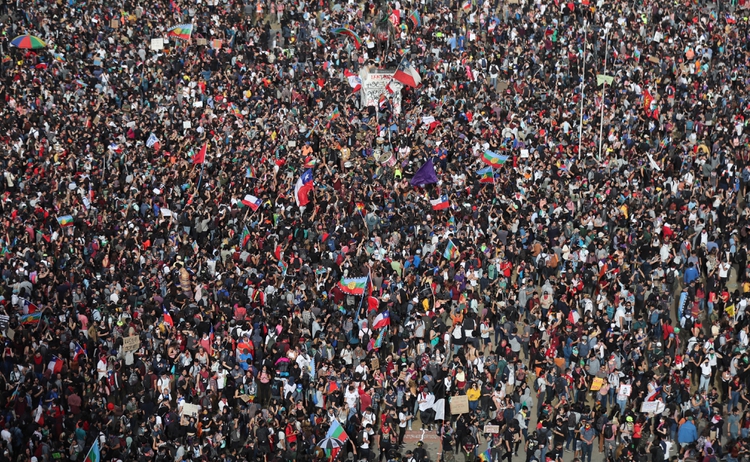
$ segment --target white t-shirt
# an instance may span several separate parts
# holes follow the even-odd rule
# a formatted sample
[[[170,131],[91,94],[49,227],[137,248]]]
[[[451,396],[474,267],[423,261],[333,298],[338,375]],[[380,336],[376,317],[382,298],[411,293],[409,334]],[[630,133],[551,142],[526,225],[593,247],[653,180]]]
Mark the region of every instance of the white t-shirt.
[[[344,395],[345,401],[346,399],[347,405],[351,408],[355,408],[359,395],[357,391],[355,390],[349,391],[351,390],[347,389]]]

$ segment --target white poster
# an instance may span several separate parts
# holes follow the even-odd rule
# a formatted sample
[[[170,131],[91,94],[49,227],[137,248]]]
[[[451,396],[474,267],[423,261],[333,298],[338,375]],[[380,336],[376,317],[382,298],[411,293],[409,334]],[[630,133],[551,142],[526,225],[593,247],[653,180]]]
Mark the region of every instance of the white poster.
[[[382,95],[389,99],[394,113],[401,114],[401,101],[402,99],[400,90],[403,86],[391,78],[395,74],[396,70],[381,70],[373,68],[371,71],[364,67],[359,74],[362,82],[361,97],[361,102],[363,106],[377,106]],[[385,87],[390,83],[394,93],[390,93]]]

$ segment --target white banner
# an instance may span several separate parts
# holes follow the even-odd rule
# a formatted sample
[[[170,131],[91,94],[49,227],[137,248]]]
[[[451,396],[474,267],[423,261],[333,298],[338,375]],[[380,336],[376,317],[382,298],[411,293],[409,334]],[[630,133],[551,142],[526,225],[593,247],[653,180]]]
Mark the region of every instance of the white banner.
[[[377,106],[381,97],[384,96],[388,98],[395,114],[401,114],[401,84],[392,80],[392,76],[395,74],[396,70],[386,70],[374,69],[370,70],[363,68],[359,75],[362,81],[361,98],[361,102],[363,106]],[[395,93],[390,93],[385,87],[392,82],[391,88]]]

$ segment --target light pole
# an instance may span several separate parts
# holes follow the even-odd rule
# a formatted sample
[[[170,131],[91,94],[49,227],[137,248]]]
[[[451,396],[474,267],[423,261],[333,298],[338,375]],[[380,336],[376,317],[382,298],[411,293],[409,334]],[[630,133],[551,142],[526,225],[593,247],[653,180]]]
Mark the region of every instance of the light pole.
[[[584,35],[583,52],[582,51],[583,57],[583,72],[581,78],[581,104],[580,109],[579,132],[579,138],[578,155],[582,157],[582,139],[583,123],[584,101],[585,82],[586,62],[587,31],[588,23],[587,19],[584,19],[583,31]]]

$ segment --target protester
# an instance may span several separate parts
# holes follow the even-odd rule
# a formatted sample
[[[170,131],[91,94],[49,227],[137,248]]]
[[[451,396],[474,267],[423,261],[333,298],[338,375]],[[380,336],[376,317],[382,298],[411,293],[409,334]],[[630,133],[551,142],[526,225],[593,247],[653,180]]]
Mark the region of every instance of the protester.
[[[748,434],[748,295],[750,291],[747,115],[746,4],[557,2],[317,2],[69,2],[1,4],[2,208],[0,326],[4,340],[0,393],[7,406],[0,419],[0,461],[295,460],[484,460],[561,460],[570,452],[585,462],[597,458],[663,461],[673,456],[736,460],[745,456]],[[390,70],[392,75],[369,107],[363,103],[363,71]],[[415,445],[429,430],[441,443]]]

